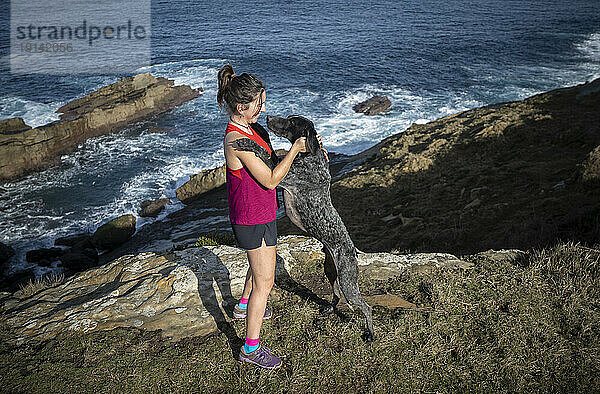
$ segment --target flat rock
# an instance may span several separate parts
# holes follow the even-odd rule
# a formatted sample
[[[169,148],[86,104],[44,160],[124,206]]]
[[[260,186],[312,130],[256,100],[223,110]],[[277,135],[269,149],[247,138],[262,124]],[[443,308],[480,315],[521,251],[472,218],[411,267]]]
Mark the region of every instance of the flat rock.
[[[467,269],[471,268],[473,264],[462,260],[451,254],[443,253],[425,253],[403,254],[396,254],[384,252],[370,253],[361,253],[357,254],[360,272],[370,278],[376,280],[386,280],[399,275],[409,268],[413,271],[419,271],[424,267],[430,268],[439,267],[453,267]]]
[[[415,304],[405,300],[398,296],[390,294],[382,294],[380,295],[364,296],[365,301],[371,306],[381,306],[390,309],[402,308],[407,309],[419,310],[420,308]]]
[[[235,247],[221,245],[197,247],[161,253],[146,252],[135,255],[124,255],[102,266],[73,275],[53,287],[43,289],[27,297],[22,296],[18,293],[1,297],[7,324],[16,330],[17,335],[9,341],[19,344],[29,340],[43,340],[51,338],[64,330],[86,332],[113,329],[117,327],[138,327],[150,330],[160,329],[166,338],[175,340],[185,337],[206,335],[217,331],[217,322],[229,321],[228,311],[240,297],[248,265],[245,251]],[[388,253],[360,253],[358,257],[362,275],[374,275],[376,279],[385,280],[400,274],[412,264],[453,264],[461,261],[454,256],[443,254],[396,255]],[[283,236],[278,239],[276,277],[280,278],[298,266],[314,260],[323,260],[322,244],[313,238],[302,236]],[[375,296],[378,305],[389,307],[411,307],[413,305],[395,298]]]

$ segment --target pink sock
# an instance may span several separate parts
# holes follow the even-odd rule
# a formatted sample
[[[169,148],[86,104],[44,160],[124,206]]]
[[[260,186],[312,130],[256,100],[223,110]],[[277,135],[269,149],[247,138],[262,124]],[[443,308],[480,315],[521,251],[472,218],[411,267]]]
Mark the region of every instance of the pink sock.
[[[244,347],[244,352],[249,353],[255,351],[259,346],[259,338],[250,338],[246,337],[246,339]]]

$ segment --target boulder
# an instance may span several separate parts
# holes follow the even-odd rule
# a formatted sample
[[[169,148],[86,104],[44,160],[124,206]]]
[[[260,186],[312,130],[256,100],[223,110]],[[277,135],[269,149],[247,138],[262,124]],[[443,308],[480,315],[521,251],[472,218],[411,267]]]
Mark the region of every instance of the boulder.
[[[61,262],[61,266],[65,268],[68,273],[83,271],[97,265],[99,260],[98,253],[95,248],[78,249],[72,248],[59,256],[58,258]]]
[[[27,262],[35,263],[40,266],[49,267],[54,261],[59,261],[61,266],[65,268],[67,274],[87,269],[99,264],[99,259],[98,253],[90,235],[85,233],[56,238],[54,245],[68,246],[68,248],[53,247],[49,248],[43,248],[27,251],[26,258]],[[124,225],[122,219],[116,221],[112,228]],[[108,242],[103,239],[102,242]]]
[[[27,126],[21,118],[6,119],[0,123],[0,182],[15,180],[33,171],[44,169],[60,161],[60,156],[71,152],[88,138],[111,133],[131,123],[166,111],[184,102],[199,96],[199,91],[185,85],[173,86],[175,81],[160,77],[156,78],[148,73],[125,78],[66,104],[57,110],[61,120],[34,128]]]
[[[59,256],[63,253],[63,249],[58,247],[53,247],[51,248],[43,248],[32,250],[26,252],[26,259],[28,262],[35,263],[41,266],[49,266],[53,261],[57,261]]]
[[[189,204],[196,200],[204,193],[225,184],[226,179],[225,164],[216,168],[205,170],[198,174],[192,175],[188,181],[176,190],[176,197],[185,204]]]
[[[17,293],[3,300],[6,322],[17,334],[10,342],[19,344],[29,340],[42,340],[51,338],[66,330],[85,332],[113,329],[117,327],[138,327],[150,330],[160,329],[164,337],[174,340],[186,337],[207,335],[217,331],[217,324],[230,320],[229,313],[242,292],[247,268],[246,252],[236,247],[219,245],[187,248],[164,253],[146,252],[136,255],[124,255],[102,266],[71,276],[58,285],[40,290],[28,296]],[[431,254],[397,255],[389,253],[358,253],[360,274],[383,280],[399,275],[413,264],[458,265],[468,264],[453,256],[444,254]],[[323,260],[322,244],[313,238],[301,236],[285,236],[278,239],[276,281],[289,279],[288,274],[298,265]],[[413,308],[412,304],[388,297],[375,297],[378,305]]]
[[[91,235],[88,233],[81,233],[77,234],[74,234],[63,237],[56,238],[53,245],[60,246],[69,246],[71,247],[81,243],[91,242]]]
[[[98,265],[99,261],[99,257],[98,252],[93,242],[92,237],[87,234],[85,234],[78,239],[74,238],[72,239],[77,241],[72,244],[68,251],[67,251],[58,257],[61,262],[61,266],[65,268],[65,272],[68,274],[75,272],[82,271]]]
[[[92,242],[97,248],[111,250],[124,243],[135,233],[136,227],[136,217],[130,214],[125,214],[106,223],[99,227],[92,236]]]
[[[167,197],[154,200],[146,200],[142,202],[140,206],[142,210],[138,213],[140,217],[157,217],[158,215],[170,201]]]
[[[355,105],[351,108],[356,112],[363,113],[366,115],[373,115],[378,114],[386,110],[391,107],[392,103],[387,96],[376,95],[369,99]]]

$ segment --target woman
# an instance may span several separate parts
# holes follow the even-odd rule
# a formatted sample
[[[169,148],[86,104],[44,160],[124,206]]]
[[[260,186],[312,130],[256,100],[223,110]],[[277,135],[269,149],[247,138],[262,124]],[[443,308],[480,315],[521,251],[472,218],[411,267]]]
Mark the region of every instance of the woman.
[[[239,356],[240,361],[252,363],[268,369],[274,369],[281,366],[281,360],[265,346],[258,342],[263,319],[271,318],[271,313],[265,306],[274,282],[277,234],[275,212],[277,208],[276,187],[287,174],[294,159],[301,152],[307,152],[306,138],[302,137],[295,141],[287,154],[272,170],[252,152],[235,150],[233,141],[242,138],[250,138],[260,145],[273,157],[274,153],[267,136],[267,142],[255,130],[261,125],[249,126],[257,121],[260,114],[265,111],[266,94],[264,84],[255,75],[247,73],[236,75],[231,65],[226,65],[219,70],[217,101],[221,108],[224,104],[229,116],[224,142],[224,150],[226,161],[226,178],[230,221],[238,246],[246,250],[249,263],[249,267],[241,300],[234,308],[234,318],[242,319],[246,318],[246,339]]]

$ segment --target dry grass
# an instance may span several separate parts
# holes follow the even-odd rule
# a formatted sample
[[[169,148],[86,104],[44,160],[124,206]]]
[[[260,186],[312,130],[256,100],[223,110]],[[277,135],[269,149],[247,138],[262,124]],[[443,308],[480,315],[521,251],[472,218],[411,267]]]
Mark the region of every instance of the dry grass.
[[[63,273],[55,274],[57,273],[51,273],[40,277],[35,279],[30,279],[27,283],[19,285],[19,290],[15,294],[16,297],[25,298],[29,297],[34,294],[46,288],[52,287],[60,284],[64,282],[65,277]]]

